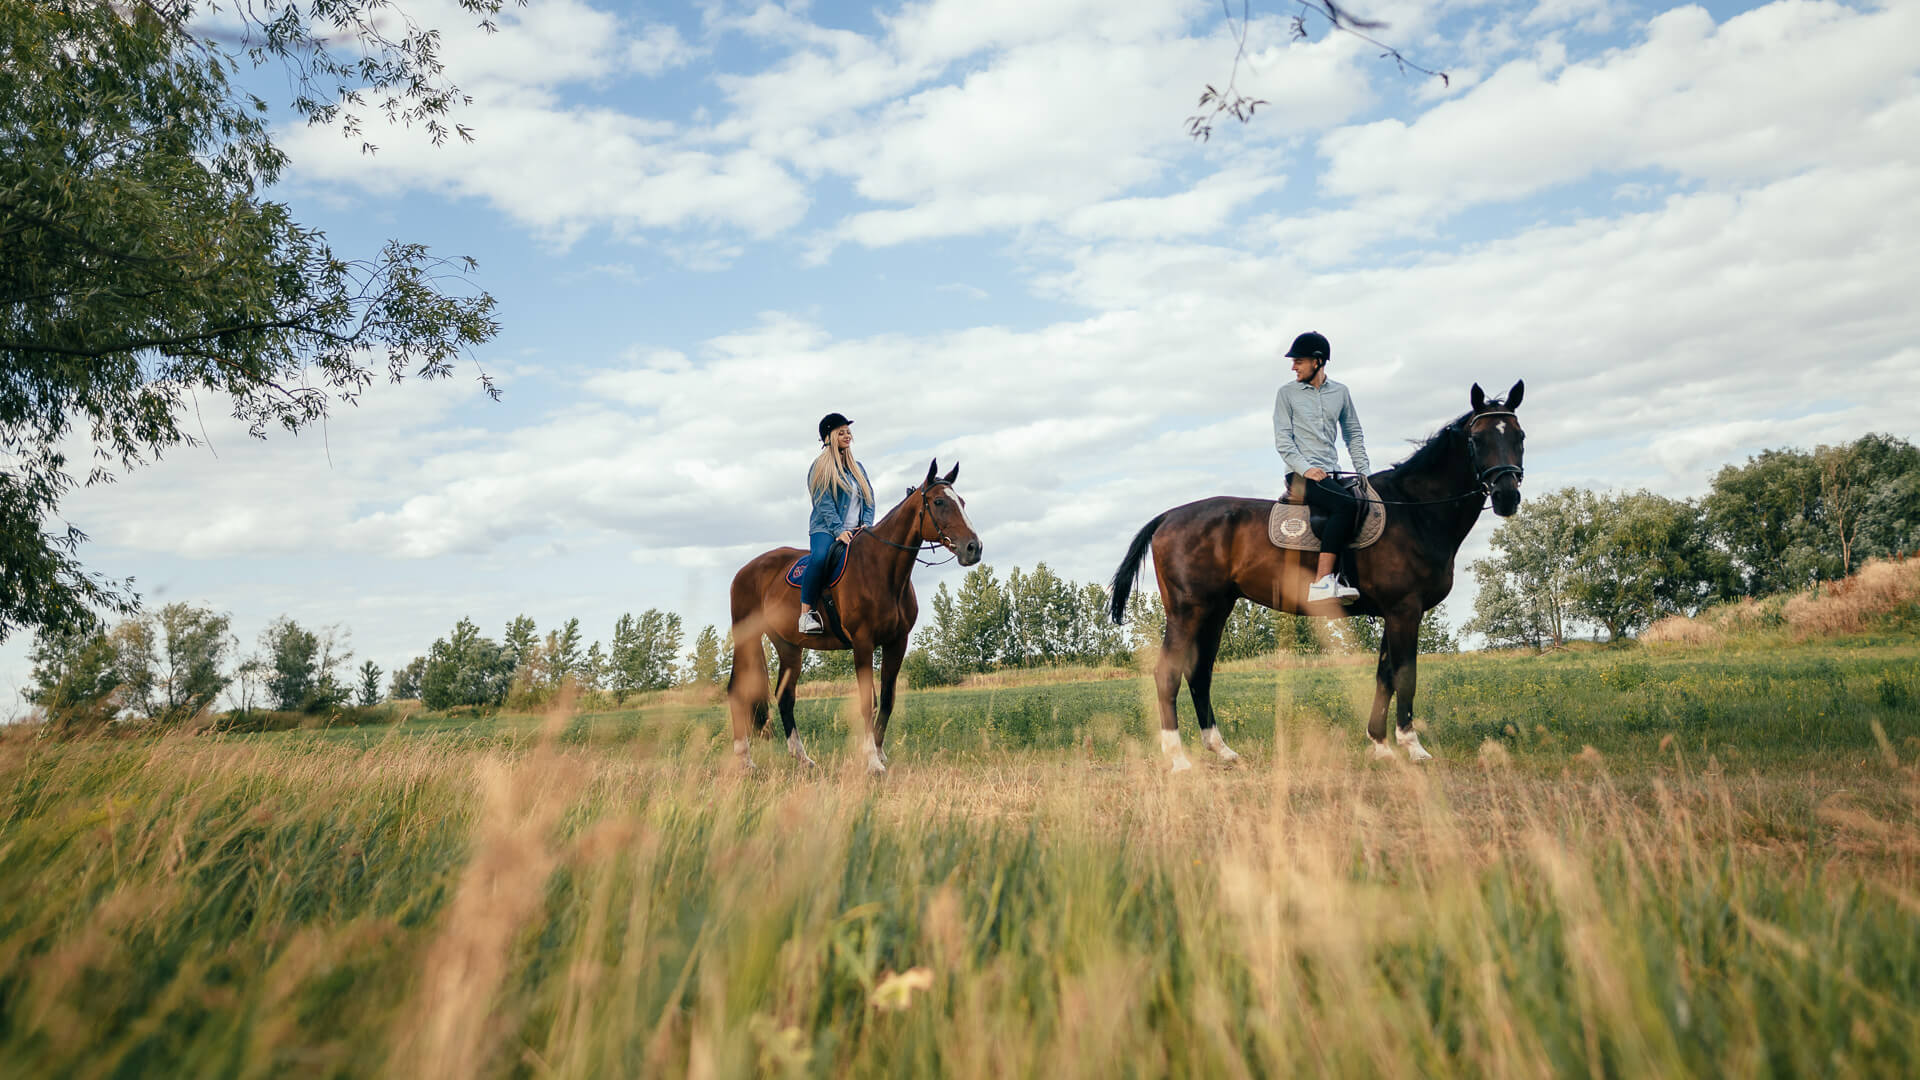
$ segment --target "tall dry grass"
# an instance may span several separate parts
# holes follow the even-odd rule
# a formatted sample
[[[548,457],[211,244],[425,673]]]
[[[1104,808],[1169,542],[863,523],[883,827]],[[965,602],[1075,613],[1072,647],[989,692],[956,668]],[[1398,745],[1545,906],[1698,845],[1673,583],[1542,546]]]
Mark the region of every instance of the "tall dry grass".
[[[957,766],[898,757],[883,784],[847,767],[740,777],[720,744],[665,730],[608,747],[565,744],[558,711],[532,742],[471,748],[392,737],[359,749],[305,736],[3,747],[0,769],[0,1071],[9,1075],[804,1076],[887,1075],[1539,1075],[1914,1074],[1920,1055],[1920,775],[1892,744],[1842,792],[1795,773],[1740,776],[1675,753],[1619,779],[1596,752],[1556,776],[1512,767],[1516,750],[1496,741],[1437,770],[1361,767],[1342,733],[1288,719],[1254,767],[1172,778],[1144,739],[1114,754],[1002,753]],[[1770,824],[1785,804],[1817,817],[1797,841]]]
[[[1779,631],[1799,639],[1860,633],[1885,629],[1910,629],[1920,624],[1920,559],[1870,560],[1849,578],[1778,597],[1746,598],[1709,608],[1694,616],[1671,616],[1655,623],[1640,635],[1643,642],[1689,645],[1717,645],[1734,638]]]

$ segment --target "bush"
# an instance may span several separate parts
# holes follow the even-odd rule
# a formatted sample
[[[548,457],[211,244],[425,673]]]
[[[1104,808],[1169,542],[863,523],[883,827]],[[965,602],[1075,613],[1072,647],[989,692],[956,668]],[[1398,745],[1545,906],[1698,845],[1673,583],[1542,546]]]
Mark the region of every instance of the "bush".
[[[902,672],[906,679],[908,688],[915,689],[954,685],[959,681],[961,674],[951,666],[935,660],[925,647],[910,649],[902,663]]]

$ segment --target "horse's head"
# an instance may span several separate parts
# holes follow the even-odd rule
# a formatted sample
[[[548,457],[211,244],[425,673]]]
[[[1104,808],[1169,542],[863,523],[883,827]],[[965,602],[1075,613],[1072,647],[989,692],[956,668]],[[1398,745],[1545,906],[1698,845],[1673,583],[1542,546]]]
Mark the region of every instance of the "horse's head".
[[[952,489],[959,469],[957,464],[943,477],[937,475],[937,458],[930,465],[928,474],[920,487],[908,490],[909,497],[920,494],[921,533],[925,537],[934,540],[953,551],[960,565],[971,566],[979,562],[982,556],[983,546],[966,515],[964,500]]]
[[[1504,399],[1488,399],[1476,382],[1471,389],[1472,412],[1463,421],[1468,447],[1469,461],[1479,483],[1490,497],[1496,514],[1505,518],[1516,514],[1521,501],[1520,485],[1524,475],[1522,465],[1525,435],[1515,412],[1523,397],[1524,379],[1515,383]]]

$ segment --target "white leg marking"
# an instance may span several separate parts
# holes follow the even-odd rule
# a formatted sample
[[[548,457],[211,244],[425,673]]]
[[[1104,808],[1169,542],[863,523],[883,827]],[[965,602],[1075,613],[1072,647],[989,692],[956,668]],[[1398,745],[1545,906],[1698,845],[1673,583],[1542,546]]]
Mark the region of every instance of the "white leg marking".
[[[818,763],[807,754],[797,730],[787,737],[787,744],[790,754],[797,760],[810,768]]]
[[[1432,760],[1433,756],[1421,745],[1417,731],[1407,727],[1407,729],[1396,729],[1396,740],[1402,748],[1406,749],[1410,760],[1416,762],[1421,762]]]
[[[1221,758],[1225,762],[1230,763],[1239,760],[1240,756],[1227,746],[1217,727],[1207,729],[1203,735],[1203,744]]]
[[[733,745],[737,758],[745,769],[750,771],[754,768],[749,751],[750,744],[748,739],[735,739]]]
[[[869,773],[873,775],[884,774],[887,770],[886,764],[879,751],[878,747],[870,732],[868,742],[867,764]]]
[[[1394,759],[1395,755],[1385,739],[1373,740],[1371,754],[1376,759]]]
[[[1192,765],[1181,744],[1181,740],[1177,731],[1162,730],[1161,735],[1161,744],[1163,752],[1171,761],[1170,771],[1174,773],[1184,772],[1191,769]]]

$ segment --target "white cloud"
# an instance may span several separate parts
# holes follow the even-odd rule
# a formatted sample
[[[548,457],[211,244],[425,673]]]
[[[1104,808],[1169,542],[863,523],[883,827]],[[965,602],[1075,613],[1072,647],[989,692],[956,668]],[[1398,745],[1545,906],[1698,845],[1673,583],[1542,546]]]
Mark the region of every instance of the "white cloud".
[[[1915,101],[1917,63],[1905,43],[1920,36],[1920,8],[1907,3],[1865,13],[1837,4],[1784,0],[1716,24],[1706,10],[1685,6],[1653,17],[1641,43],[1559,69],[1552,59],[1509,62],[1468,93],[1430,109],[1411,124],[1390,118],[1329,133],[1319,144],[1329,161],[1322,187],[1334,196],[1363,199],[1392,194],[1408,197],[1430,212],[1522,196],[1598,173],[1658,168],[1696,179],[1721,182],[1765,180],[1833,161],[1881,160],[1920,141],[1920,111]]]

